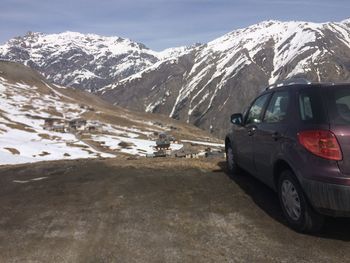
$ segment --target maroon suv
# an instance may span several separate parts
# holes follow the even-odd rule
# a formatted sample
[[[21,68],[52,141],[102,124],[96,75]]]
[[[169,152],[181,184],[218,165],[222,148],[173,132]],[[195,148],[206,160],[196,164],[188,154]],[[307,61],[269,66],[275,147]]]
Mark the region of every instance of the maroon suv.
[[[306,232],[319,230],[323,223],[324,215],[333,216],[350,216],[350,84],[309,84],[293,84],[271,87],[257,97],[244,114],[239,113],[231,115],[232,131],[226,136],[225,143],[228,169],[231,175],[237,174],[238,168],[242,168],[277,191],[283,212],[290,226],[296,230]]]

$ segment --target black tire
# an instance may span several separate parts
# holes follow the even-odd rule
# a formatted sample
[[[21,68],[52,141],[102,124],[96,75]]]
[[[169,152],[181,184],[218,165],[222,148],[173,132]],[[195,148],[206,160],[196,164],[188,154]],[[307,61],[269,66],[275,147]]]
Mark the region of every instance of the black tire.
[[[226,147],[226,163],[228,171],[230,177],[232,177],[240,173],[240,168],[237,164],[233,152],[231,144],[228,144]]]
[[[324,216],[321,215],[314,210],[309,203],[300,185],[293,172],[289,170],[284,170],[281,174],[279,178],[278,187],[278,194],[281,206],[284,214],[287,220],[290,227],[299,232],[310,233],[320,232],[324,222]],[[299,203],[300,210],[297,205],[294,205]],[[291,189],[288,191],[285,189]]]

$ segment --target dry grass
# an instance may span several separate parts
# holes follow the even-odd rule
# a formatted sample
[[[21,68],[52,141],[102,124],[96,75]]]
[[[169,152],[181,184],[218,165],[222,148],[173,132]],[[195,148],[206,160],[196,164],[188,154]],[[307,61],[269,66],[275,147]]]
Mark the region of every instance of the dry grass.
[[[74,167],[79,170],[79,167],[84,167],[88,163],[92,165],[100,166],[103,165],[113,167],[121,167],[143,169],[163,169],[167,170],[182,169],[198,169],[202,171],[209,171],[214,172],[224,170],[225,160],[222,158],[213,158],[207,159],[203,158],[197,159],[167,158],[149,158],[137,157],[124,154],[119,154],[116,158],[85,159],[67,160],[45,161],[29,164],[7,165],[0,166],[0,172],[3,170],[20,170],[29,169],[46,171],[49,168],[52,172],[56,169],[61,170],[70,169]]]
[[[42,110],[43,113],[46,113],[57,117],[62,118],[64,117],[62,113],[57,111],[55,108],[51,107],[50,107],[47,109]]]
[[[26,125],[21,123],[15,122],[8,118],[2,113],[4,112],[0,112],[0,116],[4,119],[10,123],[2,123],[6,126],[12,129],[16,129],[29,132],[35,133],[35,130]]]
[[[4,124],[8,127],[12,129],[15,129],[24,131],[34,133],[36,133],[36,131],[28,126],[21,123],[13,122],[11,123]]]
[[[35,85],[39,83],[41,83],[40,87],[44,85],[40,81],[45,79],[39,74],[39,73],[34,70],[33,70],[28,67],[12,62],[2,61],[0,64],[0,71],[2,72],[1,76],[13,83],[14,83],[18,81],[18,79],[30,85]]]
[[[122,141],[122,143],[121,141],[118,145],[123,148],[127,149],[131,149],[134,145],[135,146],[133,143],[130,143]]]
[[[84,151],[88,152],[88,154],[93,155],[96,153],[92,151],[88,149],[81,149]],[[100,153],[97,153],[97,157],[98,155],[100,158]]]
[[[27,105],[22,105],[20,111],[26,111],[24,112],[32,110],[34,110],[32,111],[36,110],[35,106],[34,108],[32,104],[25,104]]]
[[[73,143],[67,142],[66,145],[70,147],[82,148],[85,149],[90,147],[86,145]]]
[[[10,152],[14,155],[19,155],[20,153],[17,149],[13,148],[5,147],[4,149],[8,150]]]
[[[43,152],[38,155],[41,156],[46,156],[51,154],[45,151],[41,151]]]
[[[103,144],[105,142],[100,142],[94,141],[90,139],[83,139],[82,141],[90,146],[94,149],[98,151],[106,153],[114,154],[117,152],[114,150],[112,150],[108,147]]]
[[[137,159],[129,159],[130,156],[118,156],[118,158],[109,159],[103,160],[104,163],[110,166],[132,167],[137,168],[162,169],[189,169],[193,168],[203,170],[211,171],[215,171],[222,170],[221,164],[225,161],[223,158],[214,158],[210,159],[204,158],[195,159],[177,158],[169,158],[171,157],[163,158],[147,158],[141,157]]]
[[[61,140],[62,138],[58,136],[52,136],[48,134],[39,134],[37,135],[43,139],[50,140],[54,140],[52,141],[57,140]]]

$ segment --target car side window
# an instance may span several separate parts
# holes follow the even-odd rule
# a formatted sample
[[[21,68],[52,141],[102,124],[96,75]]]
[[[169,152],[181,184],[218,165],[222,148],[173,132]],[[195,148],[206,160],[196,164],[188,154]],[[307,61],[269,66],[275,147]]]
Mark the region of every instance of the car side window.
[[[318,88],[316,89],[307,88],[299,91],[298,99],[299,105],[299,112],[301,121],[311,123],[323,123],[327,121],[327,115],[324,108],[322,101],[321,93],[319,92]]]
[[[250,108],[247,116],[245,124],[256,123],[261,123],[262,119],[262,112],[265,105],[270,95],[271,94],[265,94],[256,99],[255,101]]]
[[[282,91],[278,92],[275,92],[272,97],[267,108],[264,118],[264,122],[269,123],[277,123],[282,122],[286,119],[289,102],[290,98],[289,93],[288,91]]]
[[[313,115],[314,115],[312,110],[311,103],[311,99],[309,95],[307,94],[300,94],[299,99],[300,115],[302,120],[308,120],[313,119]]]
[[[335,96],[336,114],[337,118],[335,118],[336,122],[336,123],[343,124],[349,124],[350,122],[350,93],[348,89],[343,89],[345,90],[339,90],[335,91]]]

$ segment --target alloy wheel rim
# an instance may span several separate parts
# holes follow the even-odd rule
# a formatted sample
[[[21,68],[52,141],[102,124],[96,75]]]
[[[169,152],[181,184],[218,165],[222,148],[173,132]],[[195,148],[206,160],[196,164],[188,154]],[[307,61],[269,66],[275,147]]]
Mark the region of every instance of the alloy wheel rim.
[[[299,196],[297,191],[293,183],[288,180],[284,180],[282,183],[281,190],[281,194],[282,200],[284,207],[290,218],[296,221],[300,218],[301,214],[301,205]]]

